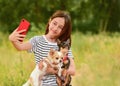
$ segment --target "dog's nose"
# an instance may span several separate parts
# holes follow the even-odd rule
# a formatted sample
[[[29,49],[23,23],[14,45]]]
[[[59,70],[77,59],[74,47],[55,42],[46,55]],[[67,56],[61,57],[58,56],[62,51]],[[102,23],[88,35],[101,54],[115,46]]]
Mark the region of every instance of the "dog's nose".
[[[63,60],[60,60],[60,64],[62,61]]]

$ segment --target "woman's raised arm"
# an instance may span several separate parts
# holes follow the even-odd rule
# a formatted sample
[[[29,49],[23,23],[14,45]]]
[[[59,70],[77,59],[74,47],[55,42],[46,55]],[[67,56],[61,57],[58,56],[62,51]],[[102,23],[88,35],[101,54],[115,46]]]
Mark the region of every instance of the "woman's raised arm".
[[[16,29],[9,35],[9,39],[12,43],[16,49],[21,51],[22,50],[30,50],[32,48],[32,44],[31,46],[30,42],[22,42],[24,39],[26,35],[19,34],[26,31],[25,30],[17,31],[17,29]]]

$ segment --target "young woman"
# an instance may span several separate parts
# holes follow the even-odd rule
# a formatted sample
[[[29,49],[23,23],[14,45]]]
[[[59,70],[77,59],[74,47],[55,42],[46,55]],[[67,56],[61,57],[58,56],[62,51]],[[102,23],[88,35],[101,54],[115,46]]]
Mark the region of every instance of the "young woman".
[[[17,31],[17,29],[10,34],[9,39],[11,41],[15,48],[21,51],[24,50],[30,51],[34,53],[35,57],[36,64],[38,64],[43,58],[47,57],[48,53],[51,47],[52,48],[53,48],[57,50],[58,49],[57,42],[56,40],[59,39],[61,41],[65,41],[69,38],[71,42],[71,34],[72,28],[71,23],[71,19],[68,13],[64,11],[59,11],[61,10],[57,11],[50,17],[50,18],[47,25],[46,30],[44,35],[39,36],[35,36],[31,38],[28,42],[22,42],[18,40],[23,40],[25,37],[25,35],[23,35],[19,34],[23,32],[26,30]],[[48,68],[47,70],[47,74],[43,77],[42,84],[42,86],[57,86],[56,79],[55,75],[54,75],[57,71],[52,68]],[[75,73],[75,66],[72,53],[71,48],[68,53],[68,57],[70,58],[70,66],[68,70],[67,71],[70,75],[74,75]],[[40,65],[39,65],[40,67],[42,66]]]

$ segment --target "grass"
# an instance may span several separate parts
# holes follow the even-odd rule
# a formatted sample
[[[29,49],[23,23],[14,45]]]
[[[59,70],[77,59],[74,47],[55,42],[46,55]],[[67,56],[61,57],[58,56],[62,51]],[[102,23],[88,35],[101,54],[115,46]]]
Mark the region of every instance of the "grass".
[[[103,34],[95,35],[83,35],[79,33],[75,33],[73,36],[73,52],[75,56],[75,59],[77,71],[76,75],[73,80],[73,82],[74,86],[120,86],[120,67],[120,53],[119,55],[120,49],[120,36],[115,36],[117,35],[111,36]]]
[[[85,35],[79,32],[77,32],[72,34],[72,49],[74,57],[76,68],[76,75],[72,77],[72,85],[75,86],[120,86],[120,53],[119,55],[120,49],[120,37],[119,33],[117,34],[100,34],[96,35],[88,34]],[[28,78],[35,65],[34,56],[33,54],[28,53],[25,51],[20,52],[16,50],[13,46],[8,40],[8,36],[1,33],[0,34],[0,71],[1,69],[0,76],[0,86],[21,86]],[[32,36],[29,32],[27,39],[31,37]]]

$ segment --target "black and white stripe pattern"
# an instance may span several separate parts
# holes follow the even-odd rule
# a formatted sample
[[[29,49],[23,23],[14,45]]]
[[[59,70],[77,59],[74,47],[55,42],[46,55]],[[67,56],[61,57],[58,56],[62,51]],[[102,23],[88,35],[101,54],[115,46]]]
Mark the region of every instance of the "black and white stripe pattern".
[[[45,35],[41,36],[34,36],[34,37],[30,39],[30,43],[32,44],[32,50],[31,48],[30,52],[33,52],[35,56],[36,65],[37,64],[38,64],[41,59],[42,61],[42,59],[47,57],[49,50],[52,48],[56,50],[58,50],[58,48],[57,43],[52,43],[47,40],[45,36]],[[43,77],[42,86],[57,86],[56,82],[56,78],[55,75],[47,75]],[[71,50],[69,50],[68,57],[73,57]]]

